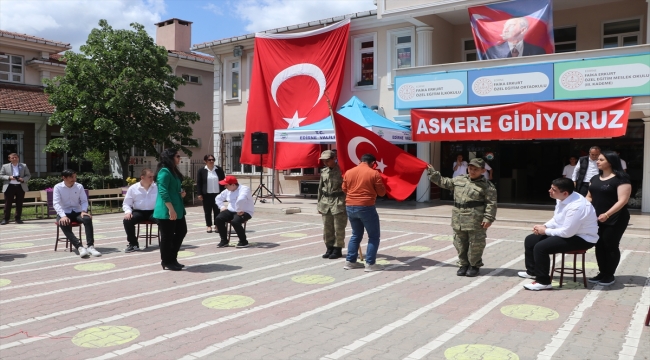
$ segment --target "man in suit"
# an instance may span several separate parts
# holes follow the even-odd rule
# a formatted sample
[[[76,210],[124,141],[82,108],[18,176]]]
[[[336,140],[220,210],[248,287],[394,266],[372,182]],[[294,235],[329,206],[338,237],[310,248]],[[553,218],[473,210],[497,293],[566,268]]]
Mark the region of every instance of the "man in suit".
[[[23,202],[25,194],[28,190],[27,182],[31,176],[26,164],[19,162],[19,156],[15,153],[11,153],[8,157],[10,163],[4,164],[0,170],[0,178],[3,182],[2,191],[5,197],[4,218],[0,225],[6,225],[9,221],[13,202],[15,199],[16,204],[15,223],[20,224],[24,223],[21,219]]]
[[[493,59],[517,57],[546,54],[546,51],[542,48],[524,41],[525,35],[529,28],[529,24],[525,17],[513,18],[506,21],[503,28],[501,36],[503,38],[504,42],[487,49],[485,56],[486,59]]]

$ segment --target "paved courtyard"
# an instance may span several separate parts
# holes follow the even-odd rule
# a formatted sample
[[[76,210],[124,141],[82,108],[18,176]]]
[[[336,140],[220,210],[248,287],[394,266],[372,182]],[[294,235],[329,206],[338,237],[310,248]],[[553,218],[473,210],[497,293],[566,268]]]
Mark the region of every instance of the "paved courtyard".
[[[650,232],[643,226],[625,234],[621,245],[622,257],[615,285],[584,288],[580,278],[552,291],[533,292],[523,289],[525,281],[515,274],[523,268],[523,238],[531,231],[519,222],[498,221],[490,230],[480,277],[456,277],[456,255],[447,218],[410,220],[380,212],[382,235],[378,262],[386,265],[386,271],[366,273],[362,270],[343,270],[344,259],[322,260],[323,245],[320,217],[306,212],[290,215],[262,208],[248,224],[249,249],[217,248],[218,236],[206,233],[201,207],[188,208],[188,233],[179,256],[186,269],[180,272],[162,271],[157,243],[140,252],[123,254],[126,242],[120,213],[95,216],[96,248],[104,254],[98,258],[83,259],[62,249],[53,252],[55,228],[52,220],[41,220],[0,227],[0,359],[395,359],[650,359],[650,327],[642,326],[650,304]],[[586,259],[588,277],[598,273],[592,249]]]

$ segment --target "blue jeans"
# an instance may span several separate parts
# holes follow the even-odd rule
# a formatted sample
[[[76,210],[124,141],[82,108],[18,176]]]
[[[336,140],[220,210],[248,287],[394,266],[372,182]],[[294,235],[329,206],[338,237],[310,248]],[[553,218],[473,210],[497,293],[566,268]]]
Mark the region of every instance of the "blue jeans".
[[[380,241],[380,226],[378,214],[374,205],[372,206],[346,206],[348,218],[352,228],[352,235],[348,243],[348,248],[346,260],[350,262],[356,262],[358,255],[358,249],[363,238],[365,228],[368,234],[368,244],[366,254],[366,264],[371,265],[375,263],[377,253]]]

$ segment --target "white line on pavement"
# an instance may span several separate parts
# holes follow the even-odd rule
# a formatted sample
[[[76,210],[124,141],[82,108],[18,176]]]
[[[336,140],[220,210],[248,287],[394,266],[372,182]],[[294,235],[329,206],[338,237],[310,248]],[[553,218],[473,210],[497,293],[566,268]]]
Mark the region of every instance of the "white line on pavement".
[[[647,278],[641,293],[640,298],[635,307],[631,321],[625,336],[626,340],[622,347],[622,349],[619,353],[619,360],[633,360],[636,354],[641,337],[644,330],[644,324],[645,316],[647,316],[647,310],[650,305],[650,269],[649,269]]]

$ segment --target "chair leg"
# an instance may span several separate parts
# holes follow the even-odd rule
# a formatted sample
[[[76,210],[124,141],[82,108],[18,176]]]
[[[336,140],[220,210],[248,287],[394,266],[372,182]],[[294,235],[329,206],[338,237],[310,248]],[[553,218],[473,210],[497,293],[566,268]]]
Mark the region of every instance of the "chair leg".
[[[231,227],[231,223],[229,222],[228,223],[227,239],[229,243],[231,239],[231,231],[232,231]]]
[[[647,317],[646,315],[645,326],[649,326],[650,324],[650,308],[649,306]]]
[[[553,254],[552,263],[551,265],[552,267],[550,275],[550,279],[551,283],[552,283],[555,271],[555,268],[556,254]]]
[[[577,254],[574,254],[573,267],[573,281],[576,282],[577,282]]]
[[[57,224],[57,232],[55,244],[55,248],[54,250],[56,253],[57,249],[59,240],[59,234],[60,228]]]
[[[582,253],[582,268],[583,282],[586,289],[587,287],[587,281],[585,269],[585,253]]]
[[[563,277],[565,269],[565,255],[566,254],[562,253],[561,258],[562,264],[561,262],[560,273],[560,278],[559,287],[561,288],[563,284]]]

